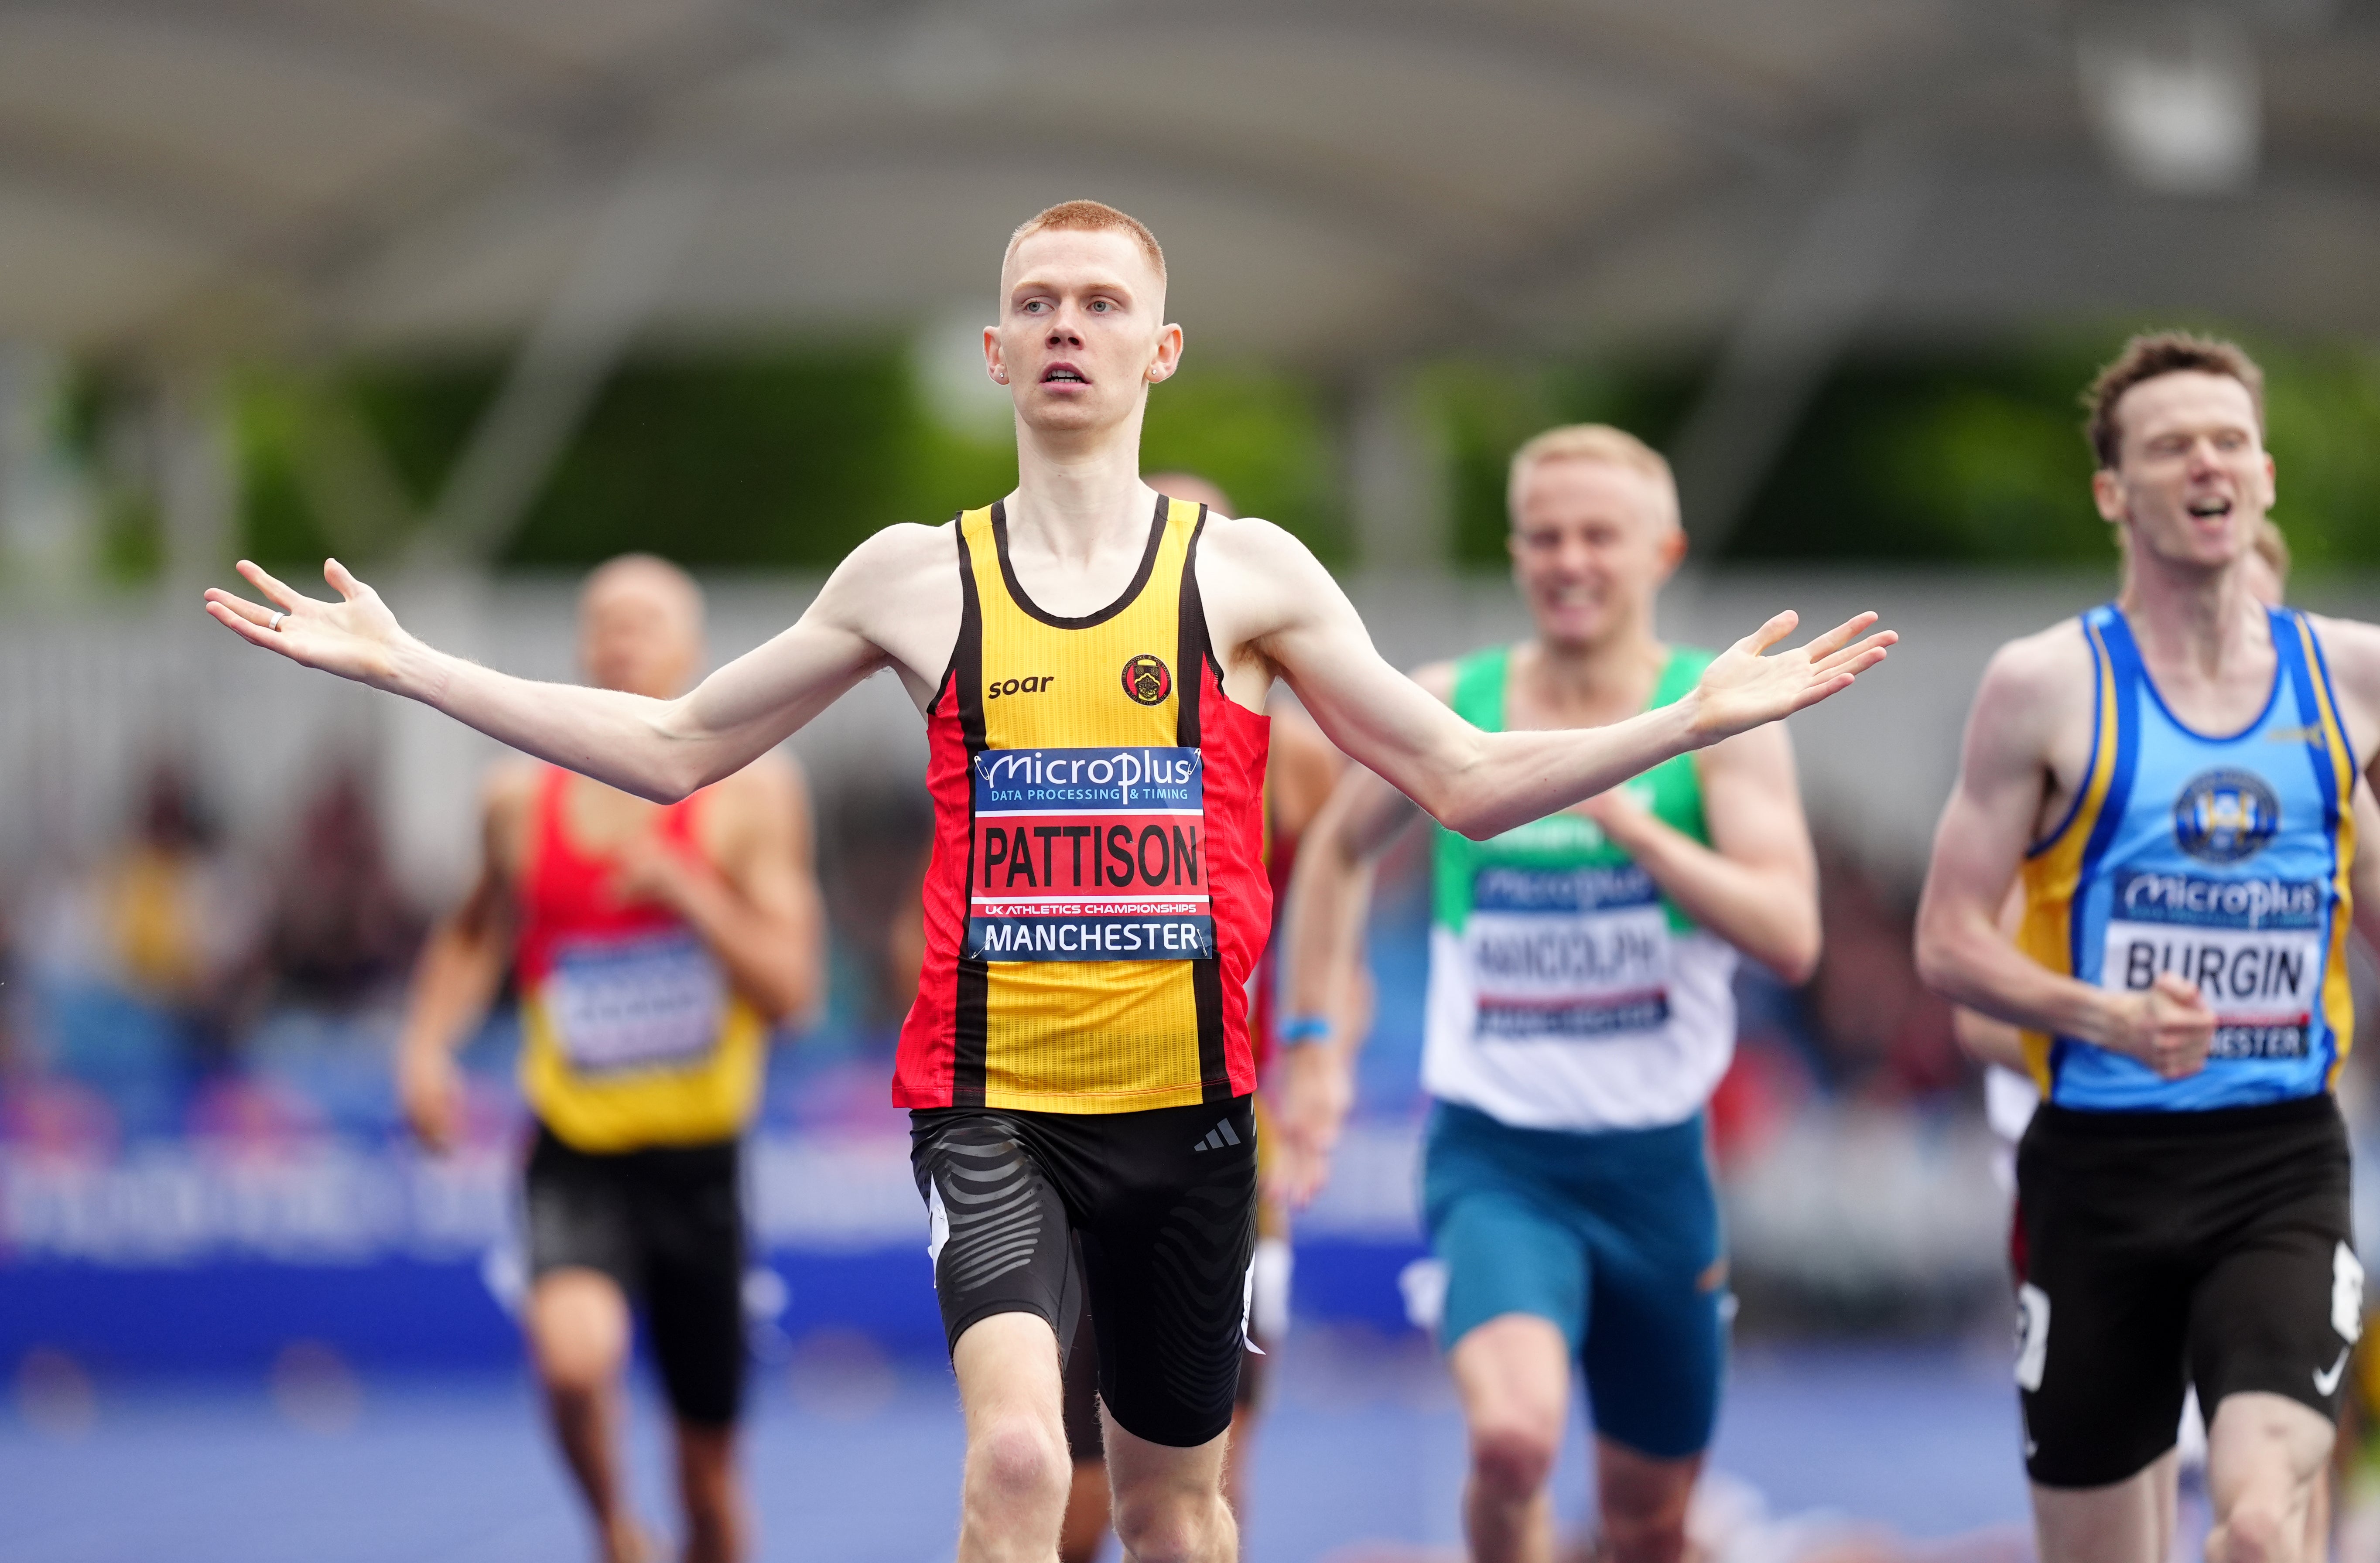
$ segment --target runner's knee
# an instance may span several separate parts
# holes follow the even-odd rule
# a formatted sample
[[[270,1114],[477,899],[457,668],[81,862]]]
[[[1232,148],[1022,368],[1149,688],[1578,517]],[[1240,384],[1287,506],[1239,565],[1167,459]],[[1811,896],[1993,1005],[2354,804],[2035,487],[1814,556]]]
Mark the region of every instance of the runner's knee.
[[[1680,1504],[1632,1512],[1605,1507],[1601,1518],[1604,1543],[1609,1557],[1617,1563],[1676,1563],[1686,1555],[1685,1507]]]
[[[2299,1535],[2287,1504],[2274,1496],[2260,1493],[2245,1496],[2235,1504],[2217,1530],[2222,1541],[2220,1552],[2210,1546],[2209,1555],[2215,1563],[2292,1563],[2297,1558]]]
[[[973,1482],[1007,1500],[1062,1503],[1071,1484],[1073,1469],[1062,1441],[1041,1419],[1021,1414],[998,1417],[978,1430],[968,1460]]]
[[[1214,1533],[1219,1526],[1230,1522],[1219,1490],[1186,1489],[1176,1485],[1154,1493],[1119,1494],[1113,1518],[1114,1527],[1126,1555],[1137,1563],[1191,1563],[1215,1555]]]
[[[528,1313],[528,1330],[539,1377],[551,1393],[582,1394],[598,1392],[620,1374],[626,1355],[628,1329],[625,1302],[613,1284],[601,1277],[573,1273],[542,1280],[533,1293]]]
[[[1473,1430],[1471,1443],[1474,1475],[1481,1486],[1498,1496],[1516,1497],[1535,1495],[1548,1482],[1561,1442],[1560,1426],[1548,1427],[1526,1416],[1492,1415],[1481,1418]]]

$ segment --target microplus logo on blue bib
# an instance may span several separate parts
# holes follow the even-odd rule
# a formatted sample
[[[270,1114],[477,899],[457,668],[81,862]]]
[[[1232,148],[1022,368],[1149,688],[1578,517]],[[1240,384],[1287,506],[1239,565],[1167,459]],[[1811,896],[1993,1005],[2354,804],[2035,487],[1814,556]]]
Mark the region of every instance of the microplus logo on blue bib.
[[[2187,782],[2175,800],[2173,815],[2176,842],[2183,852],[2204,862],[2227,864],[2241,862],[2257,854],[2273,840],[2280,825],[2280,805],[2271,787],[2260,777],[2243,770],[2221,769],[2201,773]]]

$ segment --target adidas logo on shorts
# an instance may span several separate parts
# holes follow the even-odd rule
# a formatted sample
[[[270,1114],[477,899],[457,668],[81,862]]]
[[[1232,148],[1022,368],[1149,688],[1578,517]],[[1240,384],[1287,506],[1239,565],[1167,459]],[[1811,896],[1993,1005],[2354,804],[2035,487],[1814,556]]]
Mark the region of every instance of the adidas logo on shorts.
[[[1219,1122],[1206,1137],[1193,1146],[1193,1154],[1241,1144],[1240,1139],[1227,1120]]]

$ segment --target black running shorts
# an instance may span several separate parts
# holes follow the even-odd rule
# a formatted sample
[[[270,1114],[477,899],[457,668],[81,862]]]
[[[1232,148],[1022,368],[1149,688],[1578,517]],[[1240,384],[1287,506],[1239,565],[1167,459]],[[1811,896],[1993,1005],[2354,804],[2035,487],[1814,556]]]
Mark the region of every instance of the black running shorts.
[[[1076,1463],[1104,1460],[1104,1435],[1098,1410],[1099,1362],[1096,1338],[1087,1307],[1076,1326],[1063,1363],[1063,1424],[1070,1459]],[[1277,1343],[1264,1316],[1263,1279],[1267,1243],[1277,1238],[1286,1243],[1287,1218],[1276,1201],[1261,1199],[1257,1218],[1259,1239],[1252,1264],[1257,1278],[1251,1290],[1254,1296],[1234,1398],[1235,1409],[1249,1410],[1257,1406],[1267,1380],[1269,1356]],[[1259,1114],[1259,1146],[1261,1161],[1263,1128]]]
[[[965,1108],[912,1111],[912,1165],[929,1210],[939,1304],[950,1345],[977,1321],[1002,1312],[1029,1312],[1049,1322],[1059,1342],[1069,1342],[1087,1302],[1099,1351],[1099,1394],[1120,1426],[1148,1441],[1183,1448],[1206,1444],[1229,1427],[1244,1344],[1247,1275],[1255,1235],[1256,1133],[1248,1097],[1220,1106],[1200,1104],[1118,1114],[1083,1115]]]
[[[590,1268],[610,1278],[646,1313],[650,1342],[674,1414],[689,1424],[721,1427],[737,1421],[747,1363],[742,1292],[745,1244],[737,1142],[597,1154],[577,1150],[540,1125],[527,1169],[525,1206],[532,1277],[566,1267]]]
[[[2041,1108],[2018,1148],[2020,1383],[2032,1480],[2051,1487],[2092,1487],[2125,1480],[2173,1447],[2188,1385],[2211,1420],[2227,1396],[2247,1390],[2279,1394],[2335,1419],[2350,1347],[2361,1332],[2362,1272],[2351,1247],[2348,1135],[2334,1102],[2327,1096],[2265,1106],[2192,1112],[2117,1113]]]

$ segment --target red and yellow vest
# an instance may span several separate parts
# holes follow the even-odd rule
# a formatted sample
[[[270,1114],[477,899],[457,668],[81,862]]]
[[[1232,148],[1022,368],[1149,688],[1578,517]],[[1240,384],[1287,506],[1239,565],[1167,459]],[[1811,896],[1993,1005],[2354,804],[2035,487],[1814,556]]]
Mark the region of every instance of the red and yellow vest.
[[[1270,722],[1224,695],[1194,571],[1205,508],[1160,498],[1137,574],[1116,603],[1079,619],[1050,615],[1029,600],[1011,568],[1002,507],[964,513],[956,524],[964,614],[951,668],[928,711],[935,838],[924,891],[926,952],[918,993],[902,1032],[892,1099],[901,1108],[974,1106],[1078,1113],[1121,1112],[1227,1099],[1255,1090],[1245,989],[1269,927],[1271,895],[1264,864],[1263,789]]]
[[[524,1095],[534,1115],[561,1139],[581,1151],[600,1154],[729,1140],[743,1132],[759,1102],[768,1028],[693,929],[664,906],[616,901],[609,883],[619,868],[616,854],[587,851],[573,840],[567,824],[571,773],[547,766],[532,806],[516,958],[524,1036],[518,1072]],[[657,813],[651,830],[669,849],[700,862],[696,826],[707,790]]]

